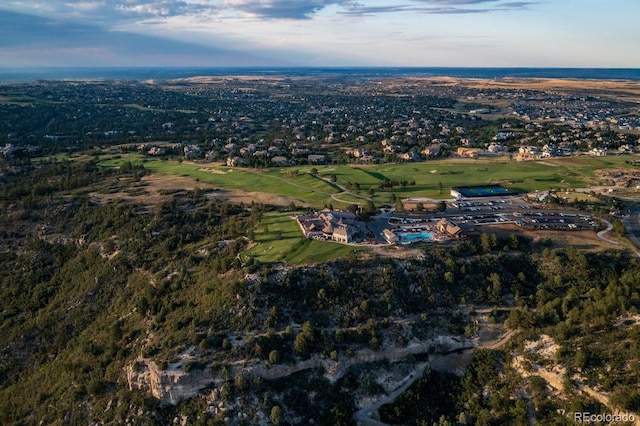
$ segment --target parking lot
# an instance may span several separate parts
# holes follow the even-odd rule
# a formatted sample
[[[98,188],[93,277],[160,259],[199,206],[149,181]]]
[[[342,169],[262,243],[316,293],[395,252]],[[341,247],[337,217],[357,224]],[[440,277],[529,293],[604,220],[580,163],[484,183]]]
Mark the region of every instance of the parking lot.
[[[602,226],[600,223],[589,215],[557,212],[517,212],[513,214],[515,219],[515,223],[521,226],[534,229],[577,230],[581,230],[596,229]]]
[[[447,203],[448,211],[471,212],[494,211],[507,211],[515,209],[522,209],[528,207],[528,204],[520,198],[513,197],[507,198],[499,197],[501,198],[495,198],[475,200],[461,200],[451,201]]]
[[[570,212],[563,212],[558,210],[534,209],[532,205],[521,199],[513,197],[506,199],[498,199],[466,200],[449,202],[447,211],[443,213],[424,214],[392,213],[389,217],[382,219],[377,225],[369,224],[370,227],[382,229],[389,226],[396,227],[411,227],[422,228],[438,221],[442,218],[446,218],[453,223],[461,227],[467,232],[481,226],[507,224],[515,224],[524,228],[535,230],[593,230],[601,228],[601,223],[589,215]]]

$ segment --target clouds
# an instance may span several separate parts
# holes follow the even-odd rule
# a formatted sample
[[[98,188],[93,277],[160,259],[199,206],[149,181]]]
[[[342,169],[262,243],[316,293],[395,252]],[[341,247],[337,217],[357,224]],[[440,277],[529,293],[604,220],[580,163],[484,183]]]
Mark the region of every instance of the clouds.
[[[564,0],[560,2],[536,0],[2,0],[0,4],[0,66],[13,64],[104,65],[239,66],[243,65],[350,66],[608,66],[640,66],[637,56],[630,55],[640,42],[634,17],[640,15],[640,3],[636,0],[620,0],[614,9],[606,0]]]
[[[9,10],[70,19],[81,19],[98,23],[121,22],[182,16],[215,17],[241,17],[265,19],[309,20],[323,10],[332,8],[345,15],[371,15],[394,12],[447,13],[474,13],[524,8],[533,3],[525,1],[518,2],[499,0],[406,0],[402,2],[387,0],[229,0],[84,0],[80,1],[52,0],[45,2],[38,0],[24,0],[12,2],[0,7]]]
[[[81,18],[96,21],[143,19],[166,17],[203,15],[216,16],[224,15],[228,16],[235,15],[273,19],[309,19],[314,13],[331,6],[349,7],[356,2],[348,0],[87,0],[81,1],[51,0],[45,3],[39,0],[25,0],[8,3],[6,9],[16,11],[31,11],[32,13]]]
[[[74,19],[106,24],[116,21],[122,21],[160,17],[191,15],[206,13],[213,9],[210,0],[197,0],[193,1],[179,0],[84,0],[80,1],[58,0],[51,0],[44,2],[37,0],[24,0],[13,2],[0,6],[0,9],[22,13],[29,13],[45,17],[53,17],[61,19]]]
[[[170,16],[194,14],[206,11],[207,6],[178,0],[136,0],[134,1],[122,2],[114,3],[113,9],[126,15],[141,16],[145,17],[152,16]]]
[[[537,3],[524,1],[518,2],[498,0],[412,0],[412,3],[372,6],[360,5],[353,5],[342,13],[346,15],[357,16],[369,16],[387,13],[396,13],[403,12],[408,13],[431,14],[471,14],[524,9]]]
[[[271,19],[309,19],[314,14],[330,6],[353,7],[358,5],[355,1],[335,0],[235,0],[228,0],[224,2],[224,7],[228,10],[233,10],[248,14],[253,16]]]
[[[44,18],[11,12],[0,11],[0,66],[176,66],[187,65],[194,66],[265,65],[273,61],[262,58],[259,52],[233,49],[233,44],[221,37],[210,38],[208,45],[197,44],[188,40],[184,41],[122,31],[113,31],[100,25]]]

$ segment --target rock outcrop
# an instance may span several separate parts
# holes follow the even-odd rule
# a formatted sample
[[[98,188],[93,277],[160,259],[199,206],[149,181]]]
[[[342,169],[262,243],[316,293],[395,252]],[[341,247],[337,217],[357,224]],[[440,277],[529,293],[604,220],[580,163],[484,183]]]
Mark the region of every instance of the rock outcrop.
[[[214,384],[215,380],[209,368],[185,372],[183,366],[182,360],[177,363],[169,365],[166,370],[161,370],[154,361],[143,358],[138,358],[132,363],[128,365],[125,369],[129,389],[140,389],[148,392],[154,397],[164,402],[171,404],[175,404],[181,401],[191,398],[200,394],[202,390]]]
[[[410,355],[430,353],[445,353],[449,351],[471,347],[471,342],[465,339],[458,339],[451,336],[439,336],[430,340],[412,343],[406,347],[399,348],[390,347],[377,351],[366,349],[362,350],[348,358],[343,358],[338,362],[317,357],[299,362],[294,365],[273,365],[267,367],[258,361],[242,367],[237,366],[232,369],[246,377],[260,377],[269,380],[287,376],[299,371],[320,367],[324,368],[326,377],[333,382],[338,379],[353,365],[370,363],[383,360],[395,361],[403,359]],[[126,367],[125,372],[129,389],[137,389],[145,391],[161,401],[171,404],[175,404],[201,394],[205,388],[220,387],[223,381],[221,377],[215,377],[210,368],[188,370],[184,367],[194,360],[190,349],[181,355],[179,360],[162,369],[152,360],[140,357]]]

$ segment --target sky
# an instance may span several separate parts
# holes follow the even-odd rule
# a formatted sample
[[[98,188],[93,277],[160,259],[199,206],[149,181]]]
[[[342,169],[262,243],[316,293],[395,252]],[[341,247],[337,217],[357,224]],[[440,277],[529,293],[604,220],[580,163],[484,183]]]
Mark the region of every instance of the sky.
[[[592,68],[640,68],[640,25],[640,0],[236,0],[0,0],[0,67],[80,66],[115,67],[142,66],[209,67],[263,66],[272,67],[301,66],[318,67],[372,66],[387,67],[569,67]]]

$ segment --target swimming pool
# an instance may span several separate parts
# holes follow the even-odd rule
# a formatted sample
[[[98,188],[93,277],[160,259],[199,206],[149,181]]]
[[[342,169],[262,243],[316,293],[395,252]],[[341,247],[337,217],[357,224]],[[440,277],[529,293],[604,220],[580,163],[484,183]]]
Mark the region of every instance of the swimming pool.
[[[408,244],[417,241],[429,241],[433,239],[432,234],[427,232],[421,232],[417,233],[402,233],[398,234],[401,243]]]

